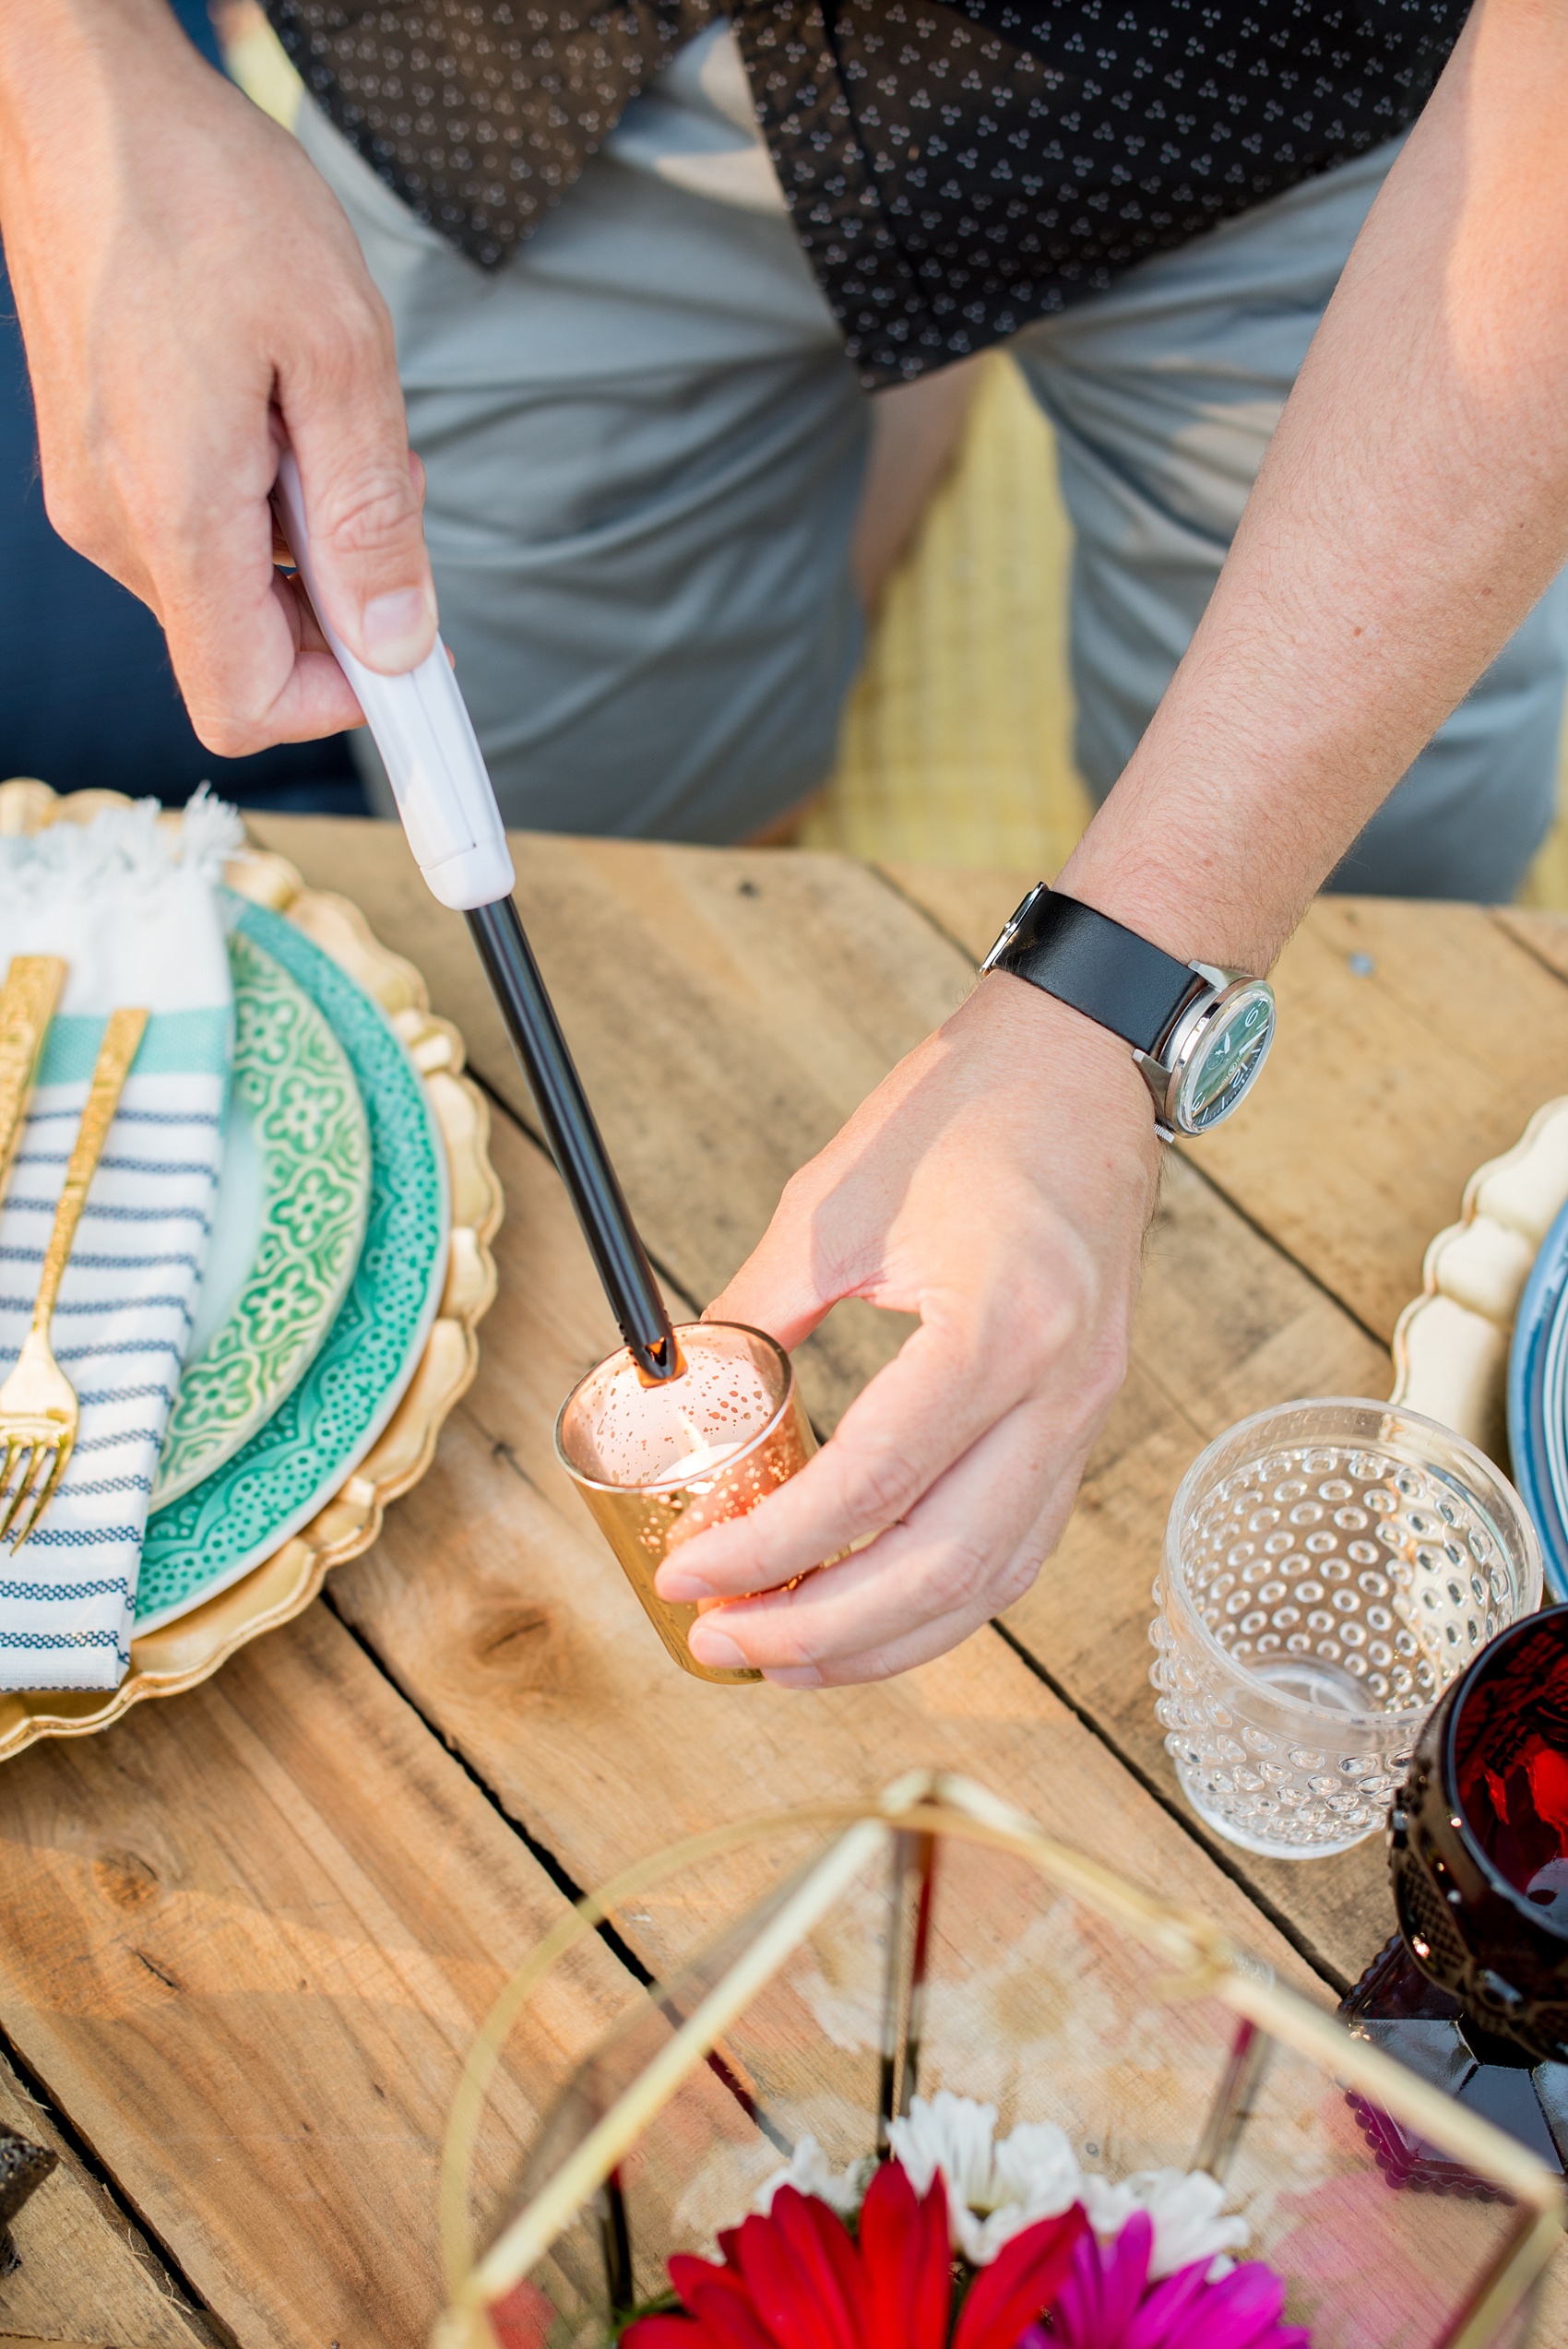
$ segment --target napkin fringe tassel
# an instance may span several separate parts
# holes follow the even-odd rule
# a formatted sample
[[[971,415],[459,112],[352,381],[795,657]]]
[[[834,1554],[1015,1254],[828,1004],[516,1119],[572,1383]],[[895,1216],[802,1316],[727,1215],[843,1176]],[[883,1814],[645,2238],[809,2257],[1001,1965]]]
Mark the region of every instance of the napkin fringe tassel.
[[[178,865],[210,884],[220,882],[223,862],[244,847],[244,829],[237,809],[217,798],[203,782],[184,810],[166,813],[150,797],[128,806],[105,808],[85,824],[59,820],[38,833],[0,838],[0,875],[24,888],[65,885],[83,892],[106,884],[149,884],[164,878]]]

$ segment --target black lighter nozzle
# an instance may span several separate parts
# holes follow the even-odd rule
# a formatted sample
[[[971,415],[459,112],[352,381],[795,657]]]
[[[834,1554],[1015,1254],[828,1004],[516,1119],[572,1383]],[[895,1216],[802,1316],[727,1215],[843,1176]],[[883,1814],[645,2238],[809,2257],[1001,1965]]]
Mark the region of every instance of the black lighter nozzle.
[[[513,901],[507,897],[471,910],[465,916],[517,1054],[529,1083],[551,1150],[572,1201],[615,1319],[645,1380],[656,1383],[682,1374],[685,1367],[658,1287]]]
[[[633,1344],[633,1348],[645,1377],[650,1377],[658,1382],[683,1374],[686,1365],[672,1329],[669,1336],[649,1344],[646,1349]]]

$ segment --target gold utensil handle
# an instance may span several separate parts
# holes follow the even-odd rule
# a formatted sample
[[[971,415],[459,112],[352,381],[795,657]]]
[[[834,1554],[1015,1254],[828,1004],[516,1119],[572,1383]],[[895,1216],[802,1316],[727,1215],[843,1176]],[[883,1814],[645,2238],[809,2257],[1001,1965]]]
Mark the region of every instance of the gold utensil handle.
[[[45,1037],[68,971],[63,958],[43,955],[13,956],[0,998],[0,1195],[4,1192]]]
[[[144,1009],[119,1009],[109,1016],[49,1240],[33,1316],[33,1327],[47,1332],[85,1202],[111,1129],[125,1083],[140,1043],[149,1014]]]

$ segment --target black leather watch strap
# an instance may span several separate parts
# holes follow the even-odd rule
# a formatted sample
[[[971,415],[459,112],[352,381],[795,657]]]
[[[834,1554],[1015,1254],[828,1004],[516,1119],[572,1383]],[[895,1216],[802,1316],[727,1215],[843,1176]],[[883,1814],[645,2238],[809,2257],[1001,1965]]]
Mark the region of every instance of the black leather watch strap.
[[[989,966],[1026,979],[1095,1020],[1143,1052],[1154,1054],[1184,1007],[1208,985],[1202,976],[1107,916],[1071,897],[1043,887],[1022,910],[1017,929]]]

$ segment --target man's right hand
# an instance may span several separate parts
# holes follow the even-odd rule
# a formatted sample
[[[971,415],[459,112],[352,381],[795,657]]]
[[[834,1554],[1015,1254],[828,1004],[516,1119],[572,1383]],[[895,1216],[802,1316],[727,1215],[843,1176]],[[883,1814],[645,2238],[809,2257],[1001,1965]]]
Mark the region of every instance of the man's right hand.
[[[394,674],[416,665],[434,641],[435,601],[420,520],[423,476],[409,449],[390,322],[339,205],[292,139],[204,64],[161,0],[0,0],[0,223],[32,377],[47,513],[60,535],[146,601],[161,622],[194,726],[208,750],[232,756],[358,724],[361,711],[300,594],[275,570],[270,492],[285,439],[298,456],[323,596],[342,639],[374,669]]]

